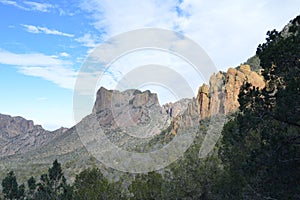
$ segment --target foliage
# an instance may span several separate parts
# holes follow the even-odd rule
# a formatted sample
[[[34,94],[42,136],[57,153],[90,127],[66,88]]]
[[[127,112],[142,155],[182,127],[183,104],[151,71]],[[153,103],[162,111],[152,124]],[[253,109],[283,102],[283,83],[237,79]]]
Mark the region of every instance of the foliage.
[[[300,150],[299,146],[300,138],[300,62],[300,42],[299,27],[300,17],[298,17],[289,24],[288,33],[280,33],[275,30],[268,32],[267,42],[259,46],[257,50],[257,54],[260,58],[266,85],[264,89],[260,90],[246,83],[242,89],[239,97],[240,109],[241,113],[224,127],[223,132],[222,146],[219,154],[225,166],[227,182],[231,185],[223,195],[236,199],[245,198],[292,199],[299,198],[300,180]]]
[[[3,180],[2,182],[2,186],[3,190],[4,198],[9,199],[23,199],[24,197],[24,186],[23,184],[19,186],[18,185],[16,177],[13,171],[10,171],[7,175]]]
[[[252,71],[254,71],[258,72],[261,68],[260,64],[260,60],[258,56],[256,55],[253,56],[246,61],[245,64],[246,64],[250,65]]]
[[[48,174],[42,174],[40,178],[40,183],[37,184],[37,191],[34,196],[35,199],[72,199],[72,189],[67,183],[62,171],[61,164],[56,160],[55,160],[52,167],[48,169]]]
[[[161,174],[160,174],[156,172],[150,172],[147,174],[138,174],[135,178],[135,179],[132,183],[129,188],[129,191],[134,195],[130,198],[134,200],[141,199],[165,199],[164,197],[166,194],[164,185],[165,182]]]
[[[27,182],[28,188],[28,199],[33,199],[35,191],[36,191],[36,185],[37,187],[36,182],[36,181],[34,177],[30,177]]]
[[[74,191],[75,199],[87,199],[91,200],[110,199],[121,199],[121,190],[118,184],[119,183],[110,183],[103,175],[99,169],[95,168],[91,169],[88,169],[83,171],[78,175],[76,177],[74,184]]]

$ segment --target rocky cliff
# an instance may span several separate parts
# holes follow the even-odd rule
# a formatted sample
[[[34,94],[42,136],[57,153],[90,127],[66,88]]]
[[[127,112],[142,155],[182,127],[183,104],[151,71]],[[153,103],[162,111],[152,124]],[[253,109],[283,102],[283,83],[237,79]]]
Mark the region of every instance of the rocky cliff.
[[[132,89],[122,92],[115,90],[107,90],[106,88],[102,87],[97,91],[97,93],[96,100],[93,109],[93,113],[102,111],[107,109],[111,109],[124,106],[125,105],[131,105],[135,108],[143,106],[149,107],[153,105],[159,105],[158,102],[157,94],[152,94],[149,90],[142,92],[138,90]]]
[[[263,77],[258,73],[251,70],[249,65],[242,65],[236,69],[232,68],[228,69],[227,73],[221,72],[212,75],[209,82],[209,86],[204,84],[199,88],[198,93],[196,98],[197,104],[197,111],[201,119],[203,119],[219,113],[226,114],[226,115],[234,112],[238,110],[239,105],[238,101],[238,97],[241,87],[245,81],[250,83],[254,86],[260,88],[265,87],[265,83]]]
[[[142,92],[138,90],[132,89],[121,92],[116,90],[108,90],[102,87],[98,91],[96,100],[93,109],[93,113],[97,115],[98,120],[101,127],[109,126],[110,130],[118,127],[124,128],[132,126],[138,126],[147,123],[151,120],[151,113],[154,110],[160,110],[160,106],[158,102],[157,94],[152,93],[148,90]]]

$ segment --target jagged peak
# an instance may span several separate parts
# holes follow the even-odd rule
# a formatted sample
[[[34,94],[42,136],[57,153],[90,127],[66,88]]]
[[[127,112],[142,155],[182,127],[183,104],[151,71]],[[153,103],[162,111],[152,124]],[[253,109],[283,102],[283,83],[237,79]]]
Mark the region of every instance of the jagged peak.
[[[219,113],[228,114],[237,111],[239,106],[238,99],[238,95],[240,91],[240,88],[244,83],[246,81],[250,83],[254,86],[262,89],[266,86],[263,77],[258,72],[252,71],[250,65],[246,64],[243,64],[236,68],[230,68],[225,72],[220,71],[214,74],[210,78],[209,85],[204,84],[199,87],[197,96],[198,112],[202,119],[213,115]]]

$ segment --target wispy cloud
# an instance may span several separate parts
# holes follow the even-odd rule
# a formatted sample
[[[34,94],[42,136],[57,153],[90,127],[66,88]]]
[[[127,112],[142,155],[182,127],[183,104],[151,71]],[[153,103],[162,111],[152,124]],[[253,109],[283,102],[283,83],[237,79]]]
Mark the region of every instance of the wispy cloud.
[[[80,43],[84,46],[86,47],[93,48],[97,46],[98,43],[99,45],[99,38],[94,35],[93,35],[90,33],[86,33],[85,35],[76,39],[75,40]]]
[[[68,37],[74,37],[74,35],[72,34],[62,32],[54,29],[50,29],[46,27],[43,27],[31,25],[23,24],[22,26],[24,27],[27,32],[34,33],[36,34],[41,33],[53,35],[58,35]]]
[[[52,82],[63,88],[72,89],[74,88],[75,79],[76,79],[77,72],[71,67],[72,63],[70,62],[58,59],[52,56],[50,56],[39,53],[18,54],[0,49],[0,64],[11,65],[17,67],[19,72],[26,75],[32,76],[39,77]]]
[[[27,8],[19,4],[15,1],[7,0],[0,0],[0,4],[1,3],[5,5],[10,5],[23,10],[29,10],[29,8]]]
[[[33,10],[43,12],[50,12],[48,11],[52,8],[54,8],[54,6],[50,4],[46,3],[41,3],[30,1],[24,1],[24,4],[28,5],[32,11]]]
[[[33,11],[46,12],[50,12],[50,10],[55,8],[57,7],[53,5],[48,3],[44,3],[29,1],[25,1],[21,3],[16,1],[8,0],[0,0],[0,4],[1,3],[5,5],[8,5],[13,6],[20,9],[28,11]]]

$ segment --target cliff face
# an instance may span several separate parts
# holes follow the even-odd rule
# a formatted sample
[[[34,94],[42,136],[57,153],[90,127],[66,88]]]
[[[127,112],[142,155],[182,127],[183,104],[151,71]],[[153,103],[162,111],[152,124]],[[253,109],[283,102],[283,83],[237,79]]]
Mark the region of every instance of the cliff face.
[[[98,90],[96,100],[93,109],[93,113],[100,112],[107,109],[112,109],[125,106],[128,105],[132,105],[133,108],[136,108],[144,106],[146,107],[150,107],[153,105],[159,105],[157,95],[158,94],[152,93],[148,90],[143,92],[136,90],[133,89],[122,92],[115,90],[108,90],[103,87],[102,87]]]
[[[99,124],[102,128],[106,128],[109,130],[113,130],[117,128],[128,129],[135,129],[134,132],[140,131],[139,128],[149,123],[156,121],[155,118],[160,119],[159,115],[162,115],[160,106],[158,100],[157,94],[152,93],[148,90],[141,92],[141,91],[132,89],[121,92],[116,90],[108,90],[102,87],[98,91],[96,100],[93,109],[93,113],[96,114]]]
[[[252,84],[253,86],[261,88],[265,87],[265,83],[262,76],[255,72],[251,70],[249,65],[242,65],[237,69],[229,68],[227,73],[219,72],[211,76],[210,80],[209,85],[204,84],[199,88],[196,100],[197,102],[197,110],[199,114],[201,119],[217,114],[217,113],[228,114],[235,112],[239,108],[238,97],[242,85],[246,81]]]

